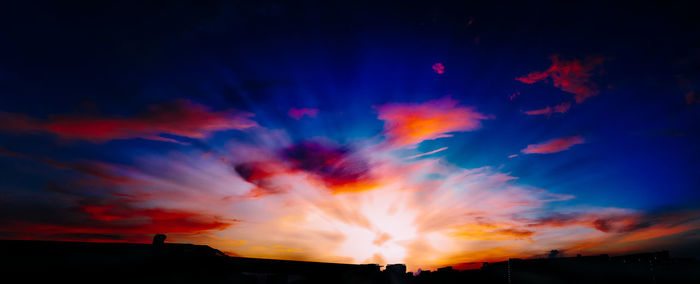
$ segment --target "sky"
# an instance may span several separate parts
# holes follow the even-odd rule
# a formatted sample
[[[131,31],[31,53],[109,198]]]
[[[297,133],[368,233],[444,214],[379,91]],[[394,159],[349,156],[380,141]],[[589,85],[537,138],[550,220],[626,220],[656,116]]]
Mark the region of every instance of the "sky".
[[[255,1],[190,3],[93,2],[4,3],[0,15],[0,239],[114,242],[149,242],[155,233],[167,233],[167,241],[210,245],[233,256],[350,263],[406,263],[410,271],[448,266],[467,269],[477,262],[545,256],[555,248],[564,256],[668,250],[675,256],[700,256],[700,81],[700,25],[694,20],[690,1],[658,2],[654,4],[562,3],[427,2],[380,4],[354,1],[320,2]]]

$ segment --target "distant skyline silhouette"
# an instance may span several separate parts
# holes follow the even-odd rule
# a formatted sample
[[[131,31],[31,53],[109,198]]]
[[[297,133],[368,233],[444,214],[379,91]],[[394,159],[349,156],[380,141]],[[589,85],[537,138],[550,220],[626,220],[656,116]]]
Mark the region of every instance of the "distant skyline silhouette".
[[[203,283],[355,283],[380,284],[440,283],[617,283],[621,281],[640,283],[696,283],[700,278],[699,261],[692,259],[671,257],[668,251],[650,252],[609,257],[607,254],[591,256],[557,257],[529,259],[509,259],[505,261],[484,263],[479,267],[463,270],[447,266],[432,270],[407,271],[405,264],[389,264],[383,267],[376,264],[350,264],[230,257],[215,249],[202,245],[163,243],[164,235],[157,234],[152,244],[67,242],[6,240],[0,241],[0,248],[4,252],[0,260],[0,273],[14,279],[20,277],[29,282],[66,281],[73,283],[93,282],[166,283],[174,282]]]

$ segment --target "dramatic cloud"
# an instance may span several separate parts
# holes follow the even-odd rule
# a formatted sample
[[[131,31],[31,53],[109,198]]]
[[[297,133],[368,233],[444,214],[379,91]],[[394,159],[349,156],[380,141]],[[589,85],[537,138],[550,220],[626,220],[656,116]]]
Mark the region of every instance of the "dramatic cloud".
[[[431,101],[421,104],[401,104],[393,103],[384,105],[377,107],[379,115],[378,118],[385,121],[384,132],[389,142],[396,146],[405,146],[414,145],[426,140],[430,140],[445,137],[451,137],[450,132],[468,131],[478,129],[481,125],[481,120],[489,118],[485,115],[478,112],[472,107],[463,107],[457,106],[457,102],[447,97],[442,99]]]
[[[217,131],[236,129],[240,130],[257,126],[255,122],[249,119],[252,114],[231,110],[223,111],[211,111],[205,106],[186,100],[178,100],[171,103],[154,106],[140,116],[130,118],[85,116],[53,116],[44,121],[22,115],[7,113],[0,113],[0,129],[33,132],[48,132],[66,139],[79,139],[97,142],[119,139],[141,138],[155,140],[177,142],[172,139],[160,136],[162,134],[169,134],[192,138],[204,138],[211,133]]]
[[[297,120],[300,120],[303,116],[307,116],[313,118],[317,115],[319,111],[318,109],[310,108],[298,108],[300,109],[294,108],[290,108],[289,112],[288,110],[288,115],[293,118]]]
[[[545,115],[550,116],[554,113],[565,113],[570,109],[571,105],[571,103],[567,102],[565,102],[560,104],[552,107],[549,106],[543,109],[532,110],[530,111],[525,111],[524,113],[528,115]]]
[[[11,200],[12,196],[0,200],[0,233],[13,238],[144,242],[157,233],[168,234],[168,240],[208,244],[229,254],[250,257],[354,263],[406,263],[410,271],[459,264],[460,268],[477,261],[499,261],[506,257],[530,257],[556,248],[565,251],[584,250],[594,252],[624,251],[631,242],[644,241],[653,244],[660,238],[699,228],[698,212],[665,212],[654,214],[619,208],[582,207],[560,212],[552,209],[560,202],[574,199],[572,195],[555,193],[523,183],[516,177],[493,167],[467,168],[451,163],[442,154],[448,147],[422,152],[415,147],[386,147],[386,142],[370,138],[343,144],[322,138],[294,143],[279,131],[256,127],[245,140],[232,140],[215,149],[163,152],[137,156],[120,164],[90,161],[75,162],[29,156],[0,148],[3,159],[23,159],[70,174],[60,186],[47,187],[41,198],[29,195],[21,201]],[[401,145],[414,145],[427,137],[440,136],[455,129],[474,129],[483,115],[471,123],[449,124],[458,118],[471,117],[475,112],[448,99],[424,103],[380,106],[381,114],[403,122],[402,115],[413,115],[431,126],[440,127],[438,122],[445,121],[449,127],[425,132],[406,138],[389,126],[384,130],[389,142]],[[567,148],[552,142],[548,149]]]
[[[235,171],[245,180],[250,183],[256,185],[256,188],[252,189],[246,197],[258,198],[273,194],[279,194],[287,191],[287,187],[276,183],[273,178],[275,177],[291,171],[285,166],[279,163],[267,161],[269,162],[252,162],[239,164],[234,167]]]
[[[335,192],[354,191],[371,189],[374,182],[369,173],[370,169],[366,161],[349,149],[315,141],[306,141],[283,150],[283,159],[288,162],[291,163],[292,167],[315,175],[321,178],[325,184]]]
[[[602,64],[604,58],[598,57],[589,57],[582,61],[577,59],[568,61],[561,59],[559,55],[553,55],[551,58],[552,62],[552,66],[544,71],[536,71],[515,79],[526,84],[532,84],[547,79],[551,79],[554,86],[559,88],[564,91],[575,94],[575,99],[578,104],[589,98],[598,94],[599,92],[597,85],[591,79],[594,70]]]
[[[30,197],[22,203],[0,200],[1,216],[16,216],[0,220],[0,233],[18,238],[106,241],[146,241],[155,233],[165,233],[174,241],[206,243],[231,254],[253,257],[358,263],[406,263],[411,271],[472,262],[502,260],[502,256],[527,257],[556,248],[564,250],[584,249],[592,251],[619,247],[636,240],[650,240],[698,228],[697,212],[650,214],[617,208],[584,208],[568,213],[556,213],[547,204],[573,199],[570,195],[556,194],[518,183],[517,178],[490,167],[464,168],[449,163],[439,155],[420,155],[442,150],[421,153],[416,150],[387,148],[372,140],[361,142],[362,147],[313,140],[297,143],[281,142],[277,144],[232,142],[226,149],[220,149],[221,156],[199,152],[160,154],[136,158],[132,166],[90,162],[75,167],[70,163],[31,158],[43,165],[80,173],[83,179],[67,185],[72,189],[52,189],[54,204]],[[270,136],[270,130],[261,130],[260,137]],[[82,165],[96,165],[94,172]],[[407,160],[407,152],[415,157]]]
[[[529,145],[524,149],[520,152],[527,154],[546,154],[560,152],[566,150],[575,145],[584,143],[586,141],[582,136],[578,135],[569,137],[553,139],[542,143]]]

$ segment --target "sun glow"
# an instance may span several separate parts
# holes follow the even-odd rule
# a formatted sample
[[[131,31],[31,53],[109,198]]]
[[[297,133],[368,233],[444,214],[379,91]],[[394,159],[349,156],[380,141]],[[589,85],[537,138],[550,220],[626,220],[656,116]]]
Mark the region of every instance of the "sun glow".
[[[345,237],[333,254],[346,256],[352,258],[355,263],[377,263],[383,265],[390,263],[403,263],[407,255],[406,244],[413,242],[417,235],[417,229],[414,223],[418,212],[408,206],[409,202],[408,197],[397,187],[383,187],[374,190],[357,193],[353,196],[347,195],[335,195],[336,203],[351,204],[357,210],[351,213],[357,221],[349,222],[347,218],[330,218],[324,211],[316,211],[314,215],[308,216],[306,224],[319,229],[338,232]]]

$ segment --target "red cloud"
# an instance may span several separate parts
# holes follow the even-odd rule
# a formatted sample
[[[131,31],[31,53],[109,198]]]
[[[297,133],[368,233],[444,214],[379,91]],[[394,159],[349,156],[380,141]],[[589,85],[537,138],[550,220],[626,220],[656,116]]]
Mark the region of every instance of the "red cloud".
[[[0,226],[0,230],[11,230],[13,238],[28,239],[46,239],[68,241],[78,240],[83,241],[113,241],[118,240],[136,242],[148,241],[155,233],[192,234],[201,234],[208,231],[226,229],[241,220],[223,220],[217,216],[193,211],[178,209],[150,208],[140,208],[133,206],[133,202],[123,199],[118,199],[107,202],[97,203],[84,203],[77,206],[76,210],[52,210],[51,214],[59,214],[48,221],[31,217],[22,220],[24,216],[20,216]]]
[[[233,129],[245,129],[257,126],[255,122],[249,119],[252,114],[230,110],[224,111],[210,111],[208,107],[186,100],[177,100],[173,102],[154,106],[140,116],[129,118],[101,117],[89,116],[58,116],[50,117],[47,122],[19,114],[0,113],[0,129],[20,131],[42,131],[51,133],[67,139],[81,139],[97,142],[120,139],[140,138],[174,142],[175,140],[158,136],[162,134],[168,134],[194,138],[203,138],[212,132]]]
[[[173,210],[157,208],[135,208],[125,203],[112,203],[104,205],[84,205],[80,207],[81,211],[86,212],[91,220],[100,222],[102,226],[96,226],[91,229],[87,228],[81,233],[144,234],[150,235],[158,232],[177,233],[197,233],[210,230],[224,229],[232,224],[223,222],[214,216],[181,210]],[[101,230],[101,227],[107,227],[109,230]]]
[[[310,108],[302,108],[298,109],[294,108],[290,108],[289,112],[288,110],[288,115],[293,118],[297,120],[299,120],[304,116],[312,117],[313,119],[317,115],[319,110],[318,109]]]
[[[596,84],[591,81],[592,71],[602,64],[604,58],[598,57],[590,57],[582,61],[576,59],[569,61],[560,60],[560,55],[551,55],[552,65],[549,69],[541,72],[537,71],[515,79],[521,82],[528,84],[532,84],[536,82],[550,78],[554,86],[559,88],[564,91],[575,94],[575,99],[578,104],[588,98],[597,95],[599,91]]]
[[[553,139],[542,143],[529,145],[524,149],[520,152],[527,154],[543,154],[554,153],[566,150],[574,145],[583,143],[586,141],[582,136],[578,135],[569,137]]]
[[[444,74],[445,72],[445,68],[443,64],[438,62],[439,63],[435,63],[432,67],[433,71],[438,74]]]
[[[552,107],[549,106],[543,109],[533,110],[529,111],[525,111],[525,114],[530,115],[545,115],[550,116],[554,113],[565,113],[569,110],[571,106],[571,102],[565,102],[560,104]]]
[[[390,143],[396,146],[404,146],[417,144],[425,140],[430,140],[445,137],[451,137],[446,133],[461,131],[468,131],[478,129],[481,125],[481,120],[487,119],[487,116],[478,112],[474,108],[468,107],[458,107],[456,101],[447,97],[442,99],[420,104],[388,104],[377,107],[379,114],[378,118],[385,121],[384,132]]]

